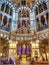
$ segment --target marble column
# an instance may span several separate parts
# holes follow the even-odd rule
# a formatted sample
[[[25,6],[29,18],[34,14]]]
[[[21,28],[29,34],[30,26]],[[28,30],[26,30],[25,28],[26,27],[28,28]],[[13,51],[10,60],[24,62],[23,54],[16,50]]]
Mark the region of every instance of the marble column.
[[[44,15],[45,21],[46,26],[48,23],[47,22],[46,15]]]
[[[9,18],[7,18],[7,27],[9,23]]]
[[[4,7],[4,13],[6,9],[6,3]]]
[[[26,29],[27,27],[27,20],[25,20],[26,22]]]
[[[21,26],[22,28],[22,17],[20,21]]]
[[[36,19],[33,20],[34,27],[35,31],[37,26]]]
[[[0,10],[1,12],[1,7],[2,5],[0,3]]]
[[[10,7],[9,9],[9,16],[10,14]]]
[[[21,15],[20,19],[21,18],[20,20],[21,24],[20,22],[22,28],[22,9],[21,11]]]
[[[1,27],[3,25],[3,21],[4,17],[3,15],[2,18]]]

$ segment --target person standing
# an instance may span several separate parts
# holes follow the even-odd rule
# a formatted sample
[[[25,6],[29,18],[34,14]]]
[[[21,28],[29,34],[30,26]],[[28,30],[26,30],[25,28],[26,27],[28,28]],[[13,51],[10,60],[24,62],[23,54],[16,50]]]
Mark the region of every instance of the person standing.
[[[15,65],[16,65],[15,62],[16,61],[12,58],[10,58],[9,61],[10,64]]]

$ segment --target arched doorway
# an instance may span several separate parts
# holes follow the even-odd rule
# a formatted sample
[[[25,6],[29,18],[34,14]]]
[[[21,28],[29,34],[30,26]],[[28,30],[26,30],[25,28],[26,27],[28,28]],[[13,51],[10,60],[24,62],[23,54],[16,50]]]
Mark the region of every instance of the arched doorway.
[[[19,60],[23,61],[27,61],[31,60],[31,46],[30,42],[26,41],[21,41],[23,42],[18,42],[17,49],[17,53]]]

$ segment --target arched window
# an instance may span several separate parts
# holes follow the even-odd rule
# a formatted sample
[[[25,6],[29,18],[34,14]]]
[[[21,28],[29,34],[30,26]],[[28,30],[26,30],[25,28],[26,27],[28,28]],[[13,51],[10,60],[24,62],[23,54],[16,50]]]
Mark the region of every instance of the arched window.
[[[4,16],[3,23],[3,25],[6,25],[7,23],[7,16]]]
[[[1,27],[2,30],[6,30],[6,29],[7,25],[6,27],[7,22],[7,18],[8,17],[4,16],[3,23]]]
[[[3,3],[1,7],[1,11],[5,11],[4,10],[5,3]]]
[[[9,14],[9,5],[7,3],[5,13]]]

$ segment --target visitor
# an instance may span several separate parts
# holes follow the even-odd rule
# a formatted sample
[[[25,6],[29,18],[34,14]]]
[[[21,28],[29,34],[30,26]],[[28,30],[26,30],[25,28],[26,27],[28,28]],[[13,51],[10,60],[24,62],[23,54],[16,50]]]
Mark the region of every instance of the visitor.
[[[34,64],[34,58],[32,58],[31,63],[32,64]]]
[[[16,65],[15,62],[16,61],[12,58],[10,58],[9,61],[10,64],[15,65]]]
[[[4,53],[1,57],[1,65],[7,65],[7,59]]]

